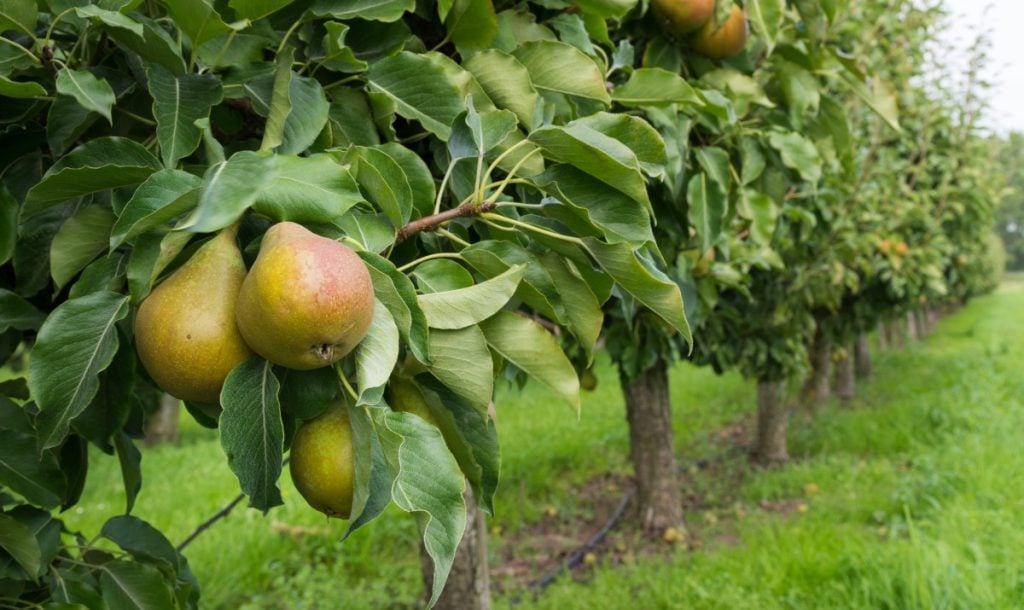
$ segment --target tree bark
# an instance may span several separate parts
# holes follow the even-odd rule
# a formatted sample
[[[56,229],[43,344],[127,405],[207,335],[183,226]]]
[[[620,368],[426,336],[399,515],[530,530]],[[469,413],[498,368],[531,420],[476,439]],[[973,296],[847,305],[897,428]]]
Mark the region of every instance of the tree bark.
[[[464,495],[467,507],[467,523],[465,532],[456,553],[447,583],[434,608],[438,610],[490,610],[491,602],[487,548],[487,536],[485,514],[478,508],[467,483],[467,490]],[[433,585],[433,563],[421,543],[421,567],[426,593],[429,598]]]
[[[177,443],[179,439],[179,425],[181,402],[169,394],[164,393],[161,398],[159,408],[148,416],[145,425],[145,446],[151,446],[168,442]]]
[[[760,463],[766,465],[784,462],[788,460],[786,433],[788,416],[782,397],[783,384],[778,382],[758,381],[758,420],[757,441],[754,458]]]
[[[683,513],[674,448],[671,409],[666,363],[660,359],[656,364],[644,372],[636,379],[630,382],[623,379],[622,384],[625,398],[631,445],[631,457],[637,482],[636,510],[642,530],[647,536],[660,536],[669,528],[680,528],[683,523]]]
[[[905,326],[907,334],[908,343],[918,341],[921,337],[918,336],[918,330],[913,310],[907,313]]]
[[[813,412],[819,409],[827,400],[830,394],[830,379],[832,348],[831,342],[822,332],[817,331],[809,351],[811,371],[801,390],[801,405],[805,410]]]
[[[867,335],[862,333],[857,336],[854,353],[855,363],[855,371],[857,379],[863,379],[869,377],[872,372],[872,367],[870,350],[868,342]]]
[[[882,322],[878,326],[878,337],[879,349],[884,350],[888,349],[890,341],[889,342],[888,328],[886,323]]]
[[[854,354],[848,345],[845,356],[836,363],[836,378],[835,395],[841,400],[848,401],[854,398],[856,389]]]
[[[892,320],[887,323],[889,330],[889,337],[891,346],[895,349],[899,350],[905,348],[905,332],[897,320]]]
[[[916,332],[919,339],[923,340],[931,333],[927,323],[926,312],[922,309],[914,310],[914,317],[916,328]]]

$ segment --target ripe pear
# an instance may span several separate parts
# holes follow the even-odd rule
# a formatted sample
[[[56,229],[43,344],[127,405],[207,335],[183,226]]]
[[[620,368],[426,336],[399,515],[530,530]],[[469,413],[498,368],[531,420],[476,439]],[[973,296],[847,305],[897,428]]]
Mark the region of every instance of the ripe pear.
[[[720,28],[714,15],[695,33],[690,45],[698,52],[707,57],[715,59],[728,59],[742,52],[745,48],[747,36],[747,16],[744,10],[734,4],[730,15]]]
[[[351,424],[344,402],[338,402],[318,417],[304,423],[295,434],[290,452],[290,473],[297,489],[309,505],[330,517],[347,519],[350,515],[353,497],[354,461]]]
[[[704,25],[713,15],[715,8],[715,0],[652,0],[651,8],[659,23],[668,34],[677,37],[690,33]]]
[[[394,376],[388,385],[388,403],[394,410],[414,414],[436,427],[437,422],[420,389],[414,382],[403,377]]]
[[[255,263],[242,284],[236,311],[238,327],[249,346],[268,361],[293,369],[308,370],[330,365],[347,355],[365,336],[372,320],[374,301],[372,281],[364,263],[352,250],[333,240],[316,235],[300,225],[290,222],[282,222],[271,227],[265,234]]]
[[[236,300],[246,272],[241,253],[235,241],[237,230],[236,226],[225,230],[199,248],[191,258],[152,291],[140,306],[135,321],[135,338],[138,355],[148,373],[163,390],[180,399],[201,403],[217,404],[223,382],[233,367],[253,356],[238,330],[235,320]]]

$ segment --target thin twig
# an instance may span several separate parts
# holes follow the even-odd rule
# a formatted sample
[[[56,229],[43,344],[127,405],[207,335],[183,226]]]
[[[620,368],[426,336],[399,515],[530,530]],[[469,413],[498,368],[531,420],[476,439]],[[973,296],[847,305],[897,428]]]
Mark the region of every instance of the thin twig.
[[[226,516],[245,498],[245,494],[238,494],[233,500],[222,508],[216,513],[202,523],[185,539],[175,548],[179,553],[192,542],[192,541],[218,521]]]
[[[435,230],[442,225],[454,219],[478,215],[495,210],[496,204],[492,202],[484,202],[478,205],[471,202],[457,207],[409,222],[398,231],[394,243],[398,244],[420,232]]]

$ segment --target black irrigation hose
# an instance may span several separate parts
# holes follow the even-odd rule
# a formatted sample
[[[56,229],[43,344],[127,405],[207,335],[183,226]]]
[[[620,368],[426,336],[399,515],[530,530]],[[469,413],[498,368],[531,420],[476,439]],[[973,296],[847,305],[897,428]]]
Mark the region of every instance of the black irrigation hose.
[[[547,572],[543,577],[530,583],[528,588],[537,594],[554,582],[562,572],[570,570],[578,565],[588,553],[601,543],[604,539],[617,525],[624,515],[627,507],[634,496],[636,491],[629,491],[620,501],[616,509],[603,527],[581,546],[571,553],[567,559]],[[521,596],[516,596],[510,599],[510,605],[516,605],[522,602]]]

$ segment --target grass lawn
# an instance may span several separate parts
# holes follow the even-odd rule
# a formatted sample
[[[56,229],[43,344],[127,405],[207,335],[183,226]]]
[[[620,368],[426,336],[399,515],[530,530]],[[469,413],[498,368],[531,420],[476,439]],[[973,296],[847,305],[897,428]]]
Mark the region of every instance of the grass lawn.
[[[640,544],[626,531],[618,531],[581,571],[561,579],[535,599],[527,595],[517,608],[707,608],[767,610],[777,608],[1024,608],[1024,366],[1024,281],[1018,278],[942,322],[933,337],[904,351],[875,354],[875,374],[850,406],[830,405],[814,416],[795,415],[791,423],[791,465],[769,472],[747,468],[743,448],[754,403],[754,387],[734,374],[720,377],[682,363],[671,372],[677,446],[685,469],[690,545]],[[306,507],[286,476],[282,483],[285,505],[265,515],[241,507],[198,538],[185,552],[204,588],[204,608],[417,608],[422,591],[414,520],[394,508],[343,543],[336,542],[344,528]],[[494,571],[501,575],[510,557],[524,559],[532,579],[557,560],[553,540],[562,551],[584,541],[621,494],[628,468],[624,410],[613,369],[602,360],[597,391],[585,396],[581,419],[538,387],[500,393],[497,407],[504,460],[491,541]],[[181,444],[144,451],[144,484],[134,514],[155,524],[177,542],[237,493],[237,482],[227,468],[215,433],[185,422]],[[105,519],[123,510],[123,494],[116,460],[94,452],[89,481],[81,503],[66,515],[69,526],[93,536]],[[496,606],[507,608],[521,578],[497,579],[506,593],[497,596]]]

